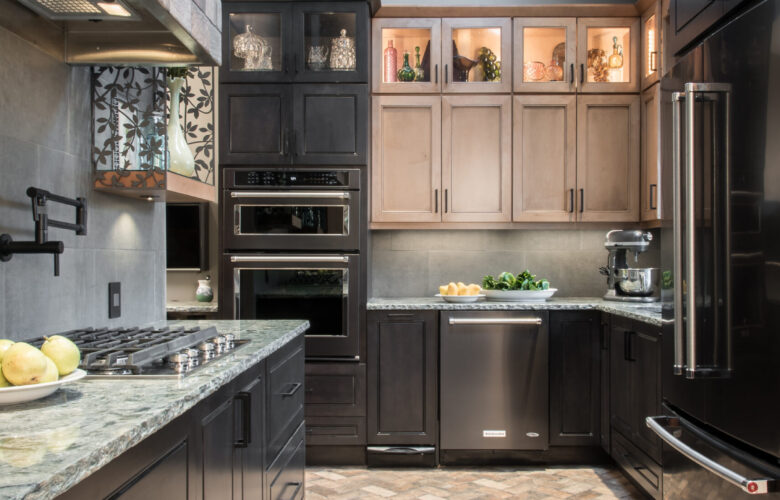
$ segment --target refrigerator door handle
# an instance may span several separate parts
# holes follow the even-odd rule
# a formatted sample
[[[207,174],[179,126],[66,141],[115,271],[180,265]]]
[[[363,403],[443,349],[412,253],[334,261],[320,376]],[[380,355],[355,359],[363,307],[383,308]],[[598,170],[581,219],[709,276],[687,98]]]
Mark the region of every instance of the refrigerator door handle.
[[[685,138],[686,142],[685,161],[685,180],[686,190],[685,209],[686,223],[684,241],[685,248],[684,253],[686,270],[685,275],[687,292],[686,315],[686,365],[685,370],[686,378],[692,379],[700,377],[723,376],[720,370],[698,368],[697,349],[698,332],[696,325],[697,320],[696,315],[697,298],[696,287],[696,274],[694,264],[694,257],[696,253],[696,230],[695,217],[696,213],[695,186],[695,134],[696,130],[695,115],[696,98],[708,93],[725,94],[726,98],[725,129],[726,145],[724,149],[726,157],[725,175],[729,177],[728,145],[729,141],[730,99],[731,85],[724,83],[702,83],[690,82],[685,84]],[[730,289],[726,287],[726,309],[730,310]],[[730,264],[726,263],[726,284],[730,283],[729,269]],[[726,219],[730,218],[728,203],[726,203]],[[726,329],[730,331],[730,319]],[[727,341],[729,352],[731,342]],[[729,361],[732,355],[727,354]],[[727,236],[727,241],[731,238]]]
[[[766,494],[775,489],[775,480],[771,478],[763,478],[749,479],[702,454],[685,443],[668,430],[667,427],[680,429],[681,425],[679,418],[664,416],[648,416],[645,420],[647,426],[668,445],[686,457],[710,472],[752,495]]]
[[[683,92],[673,92],[672,97],[672,133],[673,145],[672,149],[673,161],[673,225],[674,231],[673,244],[674,306],[676,314],[674,320],[674,363],[673,370],[675,375],[682,375],[684,370],[684,342],[683,281],[682,270],[683,255],[682,226],[682,188],[680,180],[680,158],[681,154],[680,145],[680,107],[686,96]]]

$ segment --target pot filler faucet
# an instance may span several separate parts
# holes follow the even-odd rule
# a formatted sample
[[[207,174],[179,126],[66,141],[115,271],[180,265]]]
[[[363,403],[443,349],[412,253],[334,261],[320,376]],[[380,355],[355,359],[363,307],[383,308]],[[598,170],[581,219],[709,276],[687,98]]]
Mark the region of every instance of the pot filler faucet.
[[[62,241],[48,241],[48,230],[49,226],[75,231],[77,235],[87,235],[87,199],[81,197],[73,199],[54,194],[39,188],[29,187],[26,193],[31,199],[33,217],[35,224],[35,241],[24,241],[14,242],[10,234],[0,234],[0,261],[8,262],[15,253],[26,254],[52,253],[54,258],[54,275],[59,277],[59,256],[64,250],[64,245]],[[76,224],[48,218],[47,201],[55,202],[76,207]]]

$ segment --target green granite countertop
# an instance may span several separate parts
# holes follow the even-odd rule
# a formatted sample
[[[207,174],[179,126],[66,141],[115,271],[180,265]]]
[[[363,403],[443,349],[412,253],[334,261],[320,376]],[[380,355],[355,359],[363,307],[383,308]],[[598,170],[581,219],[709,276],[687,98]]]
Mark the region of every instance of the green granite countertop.
[[[597,310],[637,320],[658,326],[662,324],[661,306],[660,302],[650,303],[635,303],[603,300],[603,298],[552,298],[543,302],[497,302],[481,300],[477,302],[461,304],[455,303],[449,303],[438,297],[410,297],[406,298],[372,298],[368,300],[367,310]]]
[[[233,333],[237,339],[247,339],[251,342],[232,353],[211,363],[182,379],[132,380],[82,380],[65,386],[50,396],[33,402],[0,407],[0,499],[47,499],[59,495],[203,400],[238,375],[265,358],[309,328],[308,320],[255,321],[164,321],[153,324],[159,326],[215,326],[220,333]]]

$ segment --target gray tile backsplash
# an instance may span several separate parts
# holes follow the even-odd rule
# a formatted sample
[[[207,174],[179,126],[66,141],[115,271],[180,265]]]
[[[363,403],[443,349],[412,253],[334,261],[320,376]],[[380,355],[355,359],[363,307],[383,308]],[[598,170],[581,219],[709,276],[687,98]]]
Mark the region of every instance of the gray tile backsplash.
[[[558,296],[580,297],[604,295],[606,286],[604,277],[599,274],[598,268],[606,264],[607,253],[603,246],[606,229],[543,230],[373,231],[371,235],[370,296],[377,297],[429,296],[438,292],[438,285],[456,281],[480,283],[485,274],[497,274],[503,271],[519,272],[527,268],[539,277],[546,277],[558,290]],[[657,266],[659,257],[656,242],[652,249],[641,256],[639,266]]]
[[[61,275],[54,278],[52,255],[15,255],[10,262],[0,263],[0,338],[22,339],[85,326],[132,325],[163,319],[165,296],[165,205],[107,195],[92,190],[89,68],[67,65],[52,58],[6,30],[0,30],[0,130],[0,233],[10,233],[15,240],[34,239],[30,202],[24,191],[30,186],[37,186],[68,197],[85,196],[88,200],[88,236],[79,236],[65,230],[50,227],[49,240],[62,240],[66,246],[60,262]],[[122,317],[108,320],[108,284],[111,280],[122,282]],[[50,217],[70,221],[74,219],[73,208],[50,204]]]

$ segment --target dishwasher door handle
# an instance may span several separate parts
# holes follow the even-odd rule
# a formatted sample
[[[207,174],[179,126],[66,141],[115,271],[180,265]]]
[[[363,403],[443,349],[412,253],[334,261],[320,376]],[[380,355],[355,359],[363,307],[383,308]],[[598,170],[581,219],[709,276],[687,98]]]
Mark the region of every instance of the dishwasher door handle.
[[[537,326],[542,324],[542,319],[537,317],[535,318],[502,318],[498,317],[494,318],[463,318],[449,317],[449,325],[537,325]]]

